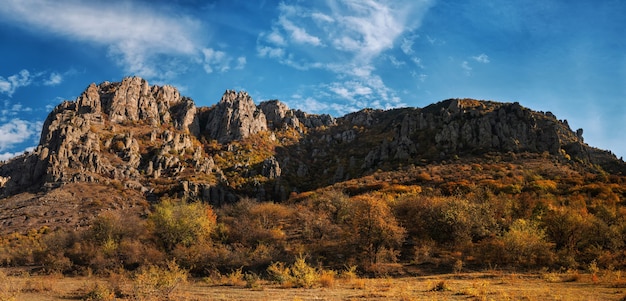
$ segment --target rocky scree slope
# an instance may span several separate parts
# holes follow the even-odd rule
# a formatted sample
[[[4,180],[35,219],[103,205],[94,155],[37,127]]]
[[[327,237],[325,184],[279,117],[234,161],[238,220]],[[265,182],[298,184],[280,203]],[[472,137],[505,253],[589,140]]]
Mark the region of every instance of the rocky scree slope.
[[[99,185],[110,189],[115,196],[124,191],[133,191],[133,197],[151,200],[164,195],[193,198],[216,204],[235,201],[243,195],[265,200],[284,200],[293,192],[302,192],[370,174],[377,170],[392,170],[407,164],[421,165],[464,156],[477,156],[488,153],[536,153],[547,154],[565,163],[569,162],[591,169],[603,169],[611,173],[626,174],[626,165],[609,152],[591,147],[584,143],[581,130],[573,132],[565,121],[558,120],[552,113],[535,112],[516,103],[504,103],[466,99],[450,99],[422,108],[403,108],[383,111],[366,109],[338,118],[292,110],[276,99],[256,104],[246,92],[226,91],[219,102],[211,107],[197,107],[191,99],[183,96],[172,86],[151,86],[142,78],[130,77],[115,83],[91,84],[76,100],[63,102],[50,113],[44,124],[39,145],[34,151],[0,164],[0,197],[7,198],[25,192],[42,194],[77,183]]]

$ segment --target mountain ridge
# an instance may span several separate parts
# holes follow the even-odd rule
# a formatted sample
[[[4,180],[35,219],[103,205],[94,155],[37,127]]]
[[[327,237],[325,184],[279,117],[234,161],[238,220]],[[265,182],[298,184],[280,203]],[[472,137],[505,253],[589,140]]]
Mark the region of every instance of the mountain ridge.
[[[378,170],[392,171],[405,166],[447,162],[461,157],[484,156],[494,153],[514,155],[526,153],[548,156],[560,164],[569,164],[598,173],[626,174],[626,164],[608,152],[588,146],[582,138],[582,130],[572,131],[566,121],[558,120],[552,113],[535,112],[516,103],[506,103],[468,99],[449,99],[420,108],[398,108],[389,110],[365,109],[336,118],[329,115],[318,115],[292,109],[278,100],[263,101],[257,105],[246,92],[226,91],[218,103],[210,107],[197,107],[192,99],[183,96],[172,86],[150,86],[147,81],[138,77],[126,77],[121,82],[92,84],[75,100],[62,102],[50,114],[44,124],[39,145],[31,152],[0,164],[0,196],[6,198],[23,193],[44,194],[71,184],[90,183],[118,191],[133,190],[133,204],[140,199],[151,201],[165,195],[197,199],[216,205],[233,202],[242,197],[251,197],[261,200],[285,201],[293,194],[313,190],[337,183],[370,175]]]

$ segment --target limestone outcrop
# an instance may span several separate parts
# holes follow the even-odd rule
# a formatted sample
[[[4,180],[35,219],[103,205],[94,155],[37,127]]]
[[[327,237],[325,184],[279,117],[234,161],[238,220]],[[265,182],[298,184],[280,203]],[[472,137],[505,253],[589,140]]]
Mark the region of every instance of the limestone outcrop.
[[[7,196],[26,191],[38,192],[57,188],[70,183],[99,183],[139,192],[149,199],[162,195],[173,195],[216,203],[231,202],[241,195],[280,200],[292,192],[315,188],[319,183],[330,184],[366,174],[382,167],[432,161],[440,161],[464,155],[478,155],[491,152],[512,153],[526,152],[547,154],[559,160],[572,160],[593,166],[598,164],[610,171],[626,173],[626,165],[610,153],[590,147],[583,142],[582,129],[572,131],[566,121],[558,120],[553,114],[533,111],[518,104],[466,99],[450,99],[422,108],[402,108],[390,110],[366,109],[337,118],[327,115],[310,114],[292,109],[278,100],[265,101],[256,105],[248,93],[227,90],[217,104],[208,108],[198,108],[192,99],[183,96],[172,86],[151,86],[143,78],[130,77],[114,83],[91,84],[76,100],[62,102],[48,116],[43,127],[39,144],[33,151],[0,164],[0,196]]]
[[[212,108],[209,114],[205,129],[209,137],[222,143],[234,140],[238,140],[268,129],[265,115],[254,103],[251,97],[245,92],[238,92],[228,89],[222,97],[218,104]]]

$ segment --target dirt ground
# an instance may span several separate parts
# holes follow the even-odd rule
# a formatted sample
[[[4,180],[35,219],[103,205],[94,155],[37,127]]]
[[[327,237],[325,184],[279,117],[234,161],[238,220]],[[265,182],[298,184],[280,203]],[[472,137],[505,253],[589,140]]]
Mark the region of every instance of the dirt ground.
[[[251,287],[247,287],[243,284],[227,286],[213,284],[204,279],[193,279],[175,289],[166,296],[161,294],[145,295],[138,298],[133,292],[132,279],[124,281],[94,277],[32,276],[5,276],[0,282],[0,300],[33,300],[42,301],[65,300],[252,300],[453,300],[626,300],[626,282],[621,277],[621,273],[606,274],[601,276],[556,274],[474,273],[462,273],[414,277],[363,279],[336,279],[324,287],[304,288],[284,288],[279,285],[260,280]],[[112,287],[117,287],[117,297],[113,292]]]

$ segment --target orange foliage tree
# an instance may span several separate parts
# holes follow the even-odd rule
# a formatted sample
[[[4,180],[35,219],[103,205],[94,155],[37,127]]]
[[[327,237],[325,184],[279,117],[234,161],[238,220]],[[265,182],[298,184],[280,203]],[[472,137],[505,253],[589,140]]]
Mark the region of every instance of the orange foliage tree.
[[[399,247],[403,241],[405,236],[406,230],[400,226],[386,201],[382,199],[369,196],[359,196],[351,199],[352,214],[351,219],[349,224],[353,232],[353,243],[357,249],[366,254],[370,264],[376,263],[378,255],[382,248],[387,248],[391,249]]]

